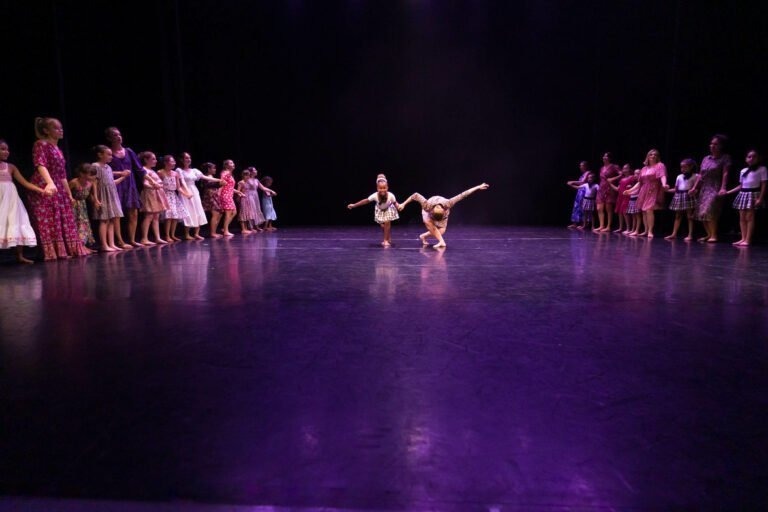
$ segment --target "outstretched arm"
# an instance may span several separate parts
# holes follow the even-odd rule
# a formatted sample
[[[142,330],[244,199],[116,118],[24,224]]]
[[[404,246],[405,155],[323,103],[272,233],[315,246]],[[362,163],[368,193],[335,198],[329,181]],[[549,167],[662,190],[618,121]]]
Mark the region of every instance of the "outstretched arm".
[[[481,190],[485,190],[489,188],[489,184],[485,183],[480,184],[480,185],[473,187],[450,199],[447,204],[445,208],[451,208],[457,203],[463,199],[477,191]]]
[[[423,208],[427,200],[419,193],[415,193],[410,196],[402,203],[397,206],[398,211],[402,211],[406,205],[412,201],[418,202]]]
[[[359,201],[355,203],[348,204],[347,207],[349,209],[358,208],[356,207],[362,206],[371,202],[368,198]]]

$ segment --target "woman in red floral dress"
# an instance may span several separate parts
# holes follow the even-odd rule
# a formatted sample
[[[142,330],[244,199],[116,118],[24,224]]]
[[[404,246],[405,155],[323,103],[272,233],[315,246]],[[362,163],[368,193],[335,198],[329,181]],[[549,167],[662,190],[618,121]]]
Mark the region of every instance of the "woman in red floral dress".
[[[60,122],[53,118],[35,118],[35,131],[38,138],[33,147],[33,162],[36,172],[31,176],[30,182],[44,189],[44,194],[29,194],[29,200],[34,221],[45,261],[87,255],[88,251],[79,237],[73,209],[74,200],[67,182],[64,156],[56,144],[63,136],[63,129]]]

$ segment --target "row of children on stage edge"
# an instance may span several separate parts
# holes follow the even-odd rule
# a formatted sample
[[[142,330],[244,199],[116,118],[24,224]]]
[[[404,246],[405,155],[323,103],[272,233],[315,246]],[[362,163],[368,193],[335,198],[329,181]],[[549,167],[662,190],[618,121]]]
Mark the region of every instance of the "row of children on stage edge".
[[[137,154],[122,145],[122,136],[117,128],[111,127],[104,131],[109,144],[94,147],[95,162],[78,165],[75,179],[67,181],[66,162],[57,142],[64,137],[61,122],[53,118],[36,118],[35,123],[36,142],[33,147],[34,172],[28,181],[8,159],[10,153],[8,143],[0,139],[0,249],[16,248],[18,262],[33,263],[23,255],[23,247],[41,246],[44,261],[90,255],[97,245],[91,226],[92,221],[98,225],[98,249],[107,253],[182,241],[176,234],[178,223],[183,224],[185,240],[201,240],[200,227],[208,223],[207,211],[210,215],[210,233],[213,238],[230,237],[229,224],[238,214],[243,234],[275,229],[271,223],[277,219],[272,200],[275,195],[270,176],[258,180],[256,168],[250,167],[242,172],[242,180],[236,183],[233,177],[235,163],[227,159],[217,174],[215,164],[205,163],[202,171],[192,167],[189,153],[181,154],[182,167],[176,167],[176,159],[170,155],[163,156],[161,170],[154,171],[158,161],[154,153],[147,151]],[[14,178],[28,191],[27,198],[30,206],[31,220],[13,182]],[[120,220],[127,216],[126,237],[122,236]],[[143,213],[139,239],[137,235],[139,210]],[[197,181],[204,185],[202,197],[196,186]],[[234,200],[236,194],[239,198],[239,212]],[[220,221],[223,229],[221,235],[217,232]],[[155,241],[148,236],[151,227]],[[159,223],[164,221],[162,237]]]
[[[347,204],[347,209],[353,209],[371,203],[375,203],[374,212],[374,220],[383,229],[383,240],[380,244],[385,248],[391,246],[391,223],[399,218],[399,214],[409,202],[415,201],[420,204],[422,209],[422,219],[427,230],[419,236],[422,245],[427,246],[430,235],[438,241],[432,247],[445,249],[446,245],[444,238],[451,209],[461,200],[479,190],[485,190],[489,188],[488,183],[483,183],[467,190],[449,199],[441,196],[433,196],[428,199],[418,193],[413,194],[401,204],[397,202],[394,194],[389,191],[388,182],[384,174],[378,174],[376,181],[377,191],[366,198],[354,203]]]
[[[721,151],[725,136],[715,135],[710,142],[710,154],[703,159],[699,167],[693,159],[687,158],[680,162],[680,172],[671,188],[667,181],[667,172],[658,151],[653,149],[648,152],[643,168],[634,170],[628,163],[620,169],[612,163],[610,153],[604,153],[598,183],[595,173],[589,171],[587,162],[580,163],[581,177],[566,184],[577,190],[572,212],[570,228],[586,229],[594,224],[594,212],[598,213],[599,225],[591,230],[597,233],[611,232],[613,212],[617,213],[619,225],[613,232],[635,237],[653,238],[655,211],[664,208],[666,193],[673,194],[668,208],[676,213],[672,232],[664,238],[671,240],[677,237],[683,218],[687,219],[688,229],[685,241],[694,240],[694,220],[702,221],[706,234],[697,241],[713,243],[718,241],[718,222],[722,209],[722,203],[725,196],[736,194],[731,206],[739,212],[741,238],[732,245],[745,248],[751,244],[755,226],[755,210],[764,207],[768,173],[757,150],[750,149],[745,156],[746,166],[740,172],[738,185],[727,190],[727,178],[731,163],[730,157]]]

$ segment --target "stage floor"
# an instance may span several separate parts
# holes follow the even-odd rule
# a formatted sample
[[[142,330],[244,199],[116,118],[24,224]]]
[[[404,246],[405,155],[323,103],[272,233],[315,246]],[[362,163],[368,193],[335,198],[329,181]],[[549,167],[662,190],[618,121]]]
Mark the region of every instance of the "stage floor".
[[[421,230],[415,225],[393,227],[394,247],[381,249],[378,228],[285,228],[275,233],[188,243],[60,262],[0,266],[0,479],[0,510],[412,510],[416,511],[643,510],[754,510],[768,502],[768,429],[764,416],[768,402],[768,248],[632,239],[551,228],[453,227],[447,231],[447,250],[423,249],[416,238]]]

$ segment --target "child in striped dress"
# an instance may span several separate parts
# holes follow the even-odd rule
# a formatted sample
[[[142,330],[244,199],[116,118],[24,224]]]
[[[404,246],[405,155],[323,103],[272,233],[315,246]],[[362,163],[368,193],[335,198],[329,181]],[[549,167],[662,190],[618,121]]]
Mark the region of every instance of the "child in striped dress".
[[[370,203],[375,202],[374,217],[375,222],[381,226],[383,231],[383,240],[380,244],[384,247],[391,247],[391,222],[399,218],[398,210],[399,206],[395,197],[389,190],[387,180],[385,174],[379,174],[376,180],[377,192],[371,195],[367,198],[354,203],[349,204],[346,208],[351,209]]]
[[[747,167],[741,170],[739,180],[741,184],[721,195],[738,192],[732,206],[739,211],[741,235],[741,239],[732,244],[737,247],[745,247],[750,245],[754,229],[755,219],[755,209],[764,207],[765,202],[766,184],[768,180],[768,171],[765,166],[760,165],[760,155],[755,149],[748,151],[746,159]]]
[[[690,194],[690,190],[694,187],[698,179],[698,174],[695,173],[697,165],[693,159],[688,158],[682,161],[680,165],[682,173],[677,176],[674,188],[667,191],[674,194],[669,210],[675,211],[675,218],[672,233],[664,238],[668,240],[675,239],[681,224],[683,213],[686,213],[688,221],[688,235],[684,240],[688,242],[693,240],[693,232],[694,210],[697,206],[695,197]]]

